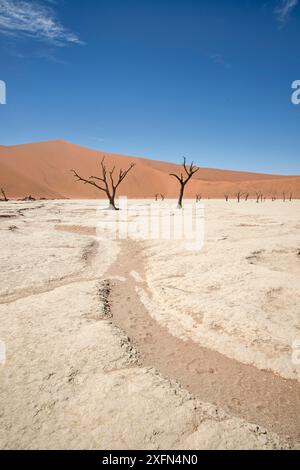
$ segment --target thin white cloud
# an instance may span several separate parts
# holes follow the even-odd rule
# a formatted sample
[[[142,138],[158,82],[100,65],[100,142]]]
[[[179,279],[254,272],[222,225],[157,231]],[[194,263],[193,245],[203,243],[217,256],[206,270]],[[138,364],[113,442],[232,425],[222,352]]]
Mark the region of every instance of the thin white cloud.
[[[53,10],[51,7],[42,5],[34,1],[14,0],[0,0],[0,33],[11,36],[18,36],[23,35],[46,41],[57,45],[70,44],[82,44],[78,36],[64,27],[57,19]],[[48,2],[53,4],[53,1]]]
[[[91,140],[96,141],[94,142],[100,143],[104,142],[105,139],[100,137],[91,136],[90,139]]]
[[[281,0],[280,2],[275,9],[275,15],[280,27],[283,27],[287,22],[292,12],[298,4],[298,0]]]
[[[226,68],[230,68],[231,66],[231,65],[222,54],[216,53],[210,54],[210,58],[214,63],[218,65]]]

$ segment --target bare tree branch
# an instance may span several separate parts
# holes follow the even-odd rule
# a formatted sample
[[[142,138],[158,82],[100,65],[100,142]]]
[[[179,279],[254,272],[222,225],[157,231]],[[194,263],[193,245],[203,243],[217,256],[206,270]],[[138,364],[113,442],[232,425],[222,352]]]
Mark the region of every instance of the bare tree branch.
[[[178,180],[181,184],[183,181],[183,177],[182,173],[180,178],[178,175],[174,174],[170,174],[170,176],[172,176],[178,179]]]
[[[134,166],[133,162],[127,170],[120,170],[117,180],[115,182],[114,177],[115,167],[109,171],[109,181],[108,179],[107,170],[105,164],[105,158],[104,156],[101,162],[101,166],[102,176],[91,176],[87,179],[80,176],[75,170],[71,170],[77,179],[77,181],[83,182],[85,184],[89,184],[95,187],[104,192],[109,200],[110,207],[116,210],[115,202],[115,198],[117,189],[122,182],[135,165]],[[102,181],[103,185],[98,184],[93,180]],[[108,184],[110,180],[110,185]]]
[[[178,202],[178,208],[182,208],[182,204],[185,187],[189,181],[190,181],[194,174],[198,172],[200,168],[194,166],[194,165],[193,161],[188,168],[185,157],[183,157],[183,167],[185,171],[186,175],[186,177],[181,173],[180,177],[178,175],[174,173],[170,174],[170,176],[174,177],[179,181],[180,185],[180,190]]]
[[[93,181],[90,180],[92,179],[86,179],[77,174],[78,173],[74,170],[71,170],[76,177],[77,177],[77,181],[80,181],[84,183],[84,184],[88,184],[92,185],[97,188],[105,192],[106,192],[106,189],[102,187],[101,187]],[[91,176],[90,178],[92,178]]]

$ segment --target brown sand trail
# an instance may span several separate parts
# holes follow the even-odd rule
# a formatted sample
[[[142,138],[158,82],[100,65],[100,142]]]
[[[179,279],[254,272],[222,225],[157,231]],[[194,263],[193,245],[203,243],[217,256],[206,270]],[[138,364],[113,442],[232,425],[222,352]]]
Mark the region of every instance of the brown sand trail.
[[[177,381],[194,395],[203,401],[212,403],[233,415],[258,424],[279,434],[287,436],[293,440],[300,440],[300,383],[294,380],[287,380],[269,371],[260,370],[253,366],[244,364],[229,358],[215,351],[202,347],[191,341],[184,341],[171,335],[166,328],[158,324],[149,314],[140,300],[136,290],[136,282],[130,272],[135,271],[144,279],[145,274],[142,243],[130,241],[125,241],[120,257],[107,273],[108,278],[116,275],[126,278],[126,282],[113,280],[113,287],[110,298],[114,323],[123,330],[135,344],[140,353],[143,365],[157,368],[162,374]],[[147,282],[138,285],[147,290]]]
[[[162,193],[169,198],[177,197],[178,189],[176,180],[170,177],[168,173],[181,172],[182,168],[175,164],[171,163],[92,150],[63,141],[51,141],[13,146],[0,146],[0,183],[5,188],[8,198],[20,198],[31,195],[37,198],[41,197],[53,199],[70,198],[78,199],[91,198],[103,198],[105,194],[89,185],[83,185],[76,182],[70,170],[75,169],[82,175],[87,177],[99,174],[99,164],[104,154],[107,156],[107,163],[108,167],[125,168],[132,162],[136,165],[134,169],[123,182],[119,194],[133,198],[153,198],[156,193]],[[186,196],[194,198],[196,194],[201,193],[204,198],[223,198],[225,192],[234,198],[237,191],[250,192],[251,197],[255,197],[255,191],[263,192],[265,196],[281,198],[284,191],[287,198],[291,192],[294,198],[300,198],[300,176],[287,176],[267,175],[254,173],[206,168],[201,169],[186,189]]]
[[[56,230],[65,232],[81,234],[86,235],[96,235],[96,228],[92,227],[79,226],[73,225],[59,225],[55,226],[55,228]]]
[[[191,341],[184,341],[174,336],[150,316],[140,299],[136,288],[142,288],[150,295],[145,276],[145,253],[142,242],[126,240],[122,242],[122,250],[117,260],[109,269],[105,276],[110,282],[111,288],[109,300],[113,323],[128,336],[139,352],[142,366],[155,367],[161,374],[177,382],[200,400],[210,403],[235,416],[257,424],[289,439],[291,443],[300,441],[300,383],[295,380],[287,380],[270,371],[262,370],[227,357],[213,350],[203,347]],[[89,227],[69,226],[60,226],[59,230],[92,235],[96,233],[95,229]],[[117,278],[126,280],[118,282]]]

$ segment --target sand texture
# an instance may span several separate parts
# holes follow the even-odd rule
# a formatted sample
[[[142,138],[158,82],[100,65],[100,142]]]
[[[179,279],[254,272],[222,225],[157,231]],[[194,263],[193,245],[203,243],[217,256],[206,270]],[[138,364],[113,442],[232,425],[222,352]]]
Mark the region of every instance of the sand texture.
[[[0,203],[0,340],[6,345],[6,361],[0,367],[0,449],[294,449],[300,447],[300,366],[292,362],[292,342],[300,337],[299,304],[300,257],[299,252],[300,203],[278,201],[259,204],[251,201],[241,203],[210,200],[205,202],[205,242],[202,251],[188,251],[184,241],[142,240],[115,240],[96,237],[98,222],[113,217],[103,201],[52,201]],[[146,201],[131,201],[132,207],[145,209],[150,203]],[[177,203],[167,200],[162,208],[168,214]],[[133,210],[130,217],[133,221],[137,216]]]

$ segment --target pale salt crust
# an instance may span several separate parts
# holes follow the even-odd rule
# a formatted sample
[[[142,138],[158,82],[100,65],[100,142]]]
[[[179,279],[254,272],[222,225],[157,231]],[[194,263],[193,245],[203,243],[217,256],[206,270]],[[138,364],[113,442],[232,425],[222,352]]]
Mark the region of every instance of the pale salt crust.
[[[186,242],[154,241],[146,243],[147,265],[147,281],[151,296],[141,289],[139,291],[142,301],[154,318],[169,329],[170,333],[185,340],[190,340],[217,351],[241,362],[252,364],[261,369],[269,369],[286,378],[300,379],[300,366],[292,363],[292,344],[300,335],[300,292],[299,288],[300,274],[300,242],[299,238],[300,218],[300,201],[285,203],[279,201],[257,204],[253,201],[242,202],[205,201],[205,241],[202,251],[186,251]]]
[[[214,406],[200,402],[152,369],[139,367],[123,333],[109,320],[103,320],[103,305],[98,294],[99,284],[108,268],[117,258],[120,248],[116,241],[98,241],[95,237],[57,231],[55,227],[61,225],[95,227],[99,215],[98,206],[105,207],[105,203],[96,201],[47,201],[32,203],[10,203],[0,205],[0,215],[12,215],[12,218],[0,218],[0,338],[6,345],[6,363],[0,366],[1,421],[0,444],[1,449],[158,449],[169,448],[192,449],[277,449],[290,447],[284,439],[262,428],[226,414]],[[238,271],[244,263],[244,255],[264,244],[267,255],[277,239],[279,249],[290,250],[295,248],[298,205],[289,206],[286,216],[266,215],[267,206],[260,209],[253,204],[237,209],[233,204],[226,209],[220,203],[210,202],[208,238],[219,238],[220,217],[224,218],[221,232],[231,235],[235,248],[222,244],[223,257],[216,245],[209,255],[209,245],[199,254],[186,253],[168,243],[148,242],[148,282],[162,314],[153,313],[163,324],[175,323],[171,333],[199,340],[192,335],[192,315],[203,310],[204,330],[201,338],[230,356],[231,349],[237,353],[239,344],[250,344],[254,328],[259,347],[277,363],[271,344],[287,345],[296,332],[296,313],[292,306],[290,311],[287,287],[295,294],[294,275],[282,271],[273,279],[272,270],[255,265],[262,279],[262,268],[269,273],[266,286],[257,285],[259,298],[277,281],[285,293],[281,301],[288,315],[285,325],[276,308],[277,296],[263,317],[263,322],[250,316],[256,312],[251,303],[258,297],[249,295]],[[260,233],[262,240],[253,241],[253,231],[247,235],[232,228],[243,219],[243,211],[253,213],[256,219],[282,217],[285,225],[279,236],[276,228],[265,227]],[[221,284],[223,303],[216,289],[208,302],[207,289],[217,282]],[[225,254],[235,253],[234,269],[229,270]],[[222,327],[215,338],[211,321],[218,322]],[[224,264],[218,276],[214,265],[221,258]],[[227,305],[234,298],[248,309]],[[246,265],[246,269],[250,281],[253,267]],[[160,262],[161,250],[170,257]],[[191,321],[184,325],[183,311]],[[272,343],[263,344],[264,334]],[[269,327],[263,332],[259,329],[266,323]],[[196,291],[195,300],[187,291]],[[291,271],[297,269],[291,259]],[[233,317],[238,324],[233,331]],[[242,293],[235,288],[242,285]],[[228,342],[228,331],[233,335]],[[279,351],[279,357],[285,357],[284,353]],[[212,261],[203,260],[207,255]],[[273,234],[275,238],[264,239]]]

